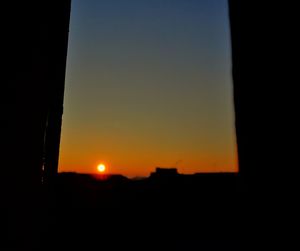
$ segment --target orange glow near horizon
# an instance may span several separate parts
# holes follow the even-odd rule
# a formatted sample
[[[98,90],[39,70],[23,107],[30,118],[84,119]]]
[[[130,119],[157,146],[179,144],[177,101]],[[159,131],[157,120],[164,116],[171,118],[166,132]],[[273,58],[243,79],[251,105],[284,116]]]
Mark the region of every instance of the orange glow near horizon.
[[[186,153],[185,159],[172,153],[167,154],[156,151],[151,152],[150,149],[147,153],[140,150],[138,158],[131,154],[131,149],[122,152],[115,149],[111,152],[108,151],[104,154],[98,153],[96,148],[83,148],[80,155],[65,151],[61,151],[59,172],[74,172],[96,174],[104,174],[108,173],[107,163],[101,162],[99,164],[99,159],[110,159],[109,169],[109,173],[116,174],[121,174],[130,177],[134,177],[139,176],[148,177],[152,171],[153,173],[156,167],[173,167],[177,168],[179,173],[187,174],[191,174],[199,172],[207,173],[208,172],[238,172],[238,161],[236,151],[231,154],[227,152],[214,155],[211,153]],[[101,164],[105,166],[105,169],[103,173],[103,166],[100,166]],[[178,162],[179,159],[183,161]],[[90,149],[85,151],[84,149]]]

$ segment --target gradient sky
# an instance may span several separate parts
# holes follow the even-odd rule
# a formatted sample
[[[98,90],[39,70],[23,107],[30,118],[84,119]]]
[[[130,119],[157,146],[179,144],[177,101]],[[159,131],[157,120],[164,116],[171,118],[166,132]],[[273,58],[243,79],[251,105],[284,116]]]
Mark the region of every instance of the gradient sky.
[[[72,7],[66,79],[65,100],[59,170],[89,173],[96,172],[96,165],[102,162],[106,164],[110,173],[120,173],[130,177],[137,176],[148,176],[157,166],[164,167],[176,166],[180,173],[237,171],[237,166],[231,70],[231,52],[227,0],[73,0]]]

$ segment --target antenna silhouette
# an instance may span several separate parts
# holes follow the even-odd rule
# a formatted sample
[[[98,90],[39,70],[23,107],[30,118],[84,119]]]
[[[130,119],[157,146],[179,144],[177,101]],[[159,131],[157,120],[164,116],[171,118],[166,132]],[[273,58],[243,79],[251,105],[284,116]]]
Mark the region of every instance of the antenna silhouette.
[[[177,168],[177,165],[181,162],[183,161],[181,160],[179,160],[175,162],[174,167]]]

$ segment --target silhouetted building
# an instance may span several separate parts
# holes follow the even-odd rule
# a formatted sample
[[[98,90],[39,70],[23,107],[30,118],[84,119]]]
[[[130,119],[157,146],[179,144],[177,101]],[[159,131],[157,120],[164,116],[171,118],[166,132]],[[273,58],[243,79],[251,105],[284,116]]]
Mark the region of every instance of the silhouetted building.
[[[177,169],[178,168],[167,168],[157,167],[155,171],[151,173],[150,177],[154,177],[165,178],[175,177],[179,175]]]

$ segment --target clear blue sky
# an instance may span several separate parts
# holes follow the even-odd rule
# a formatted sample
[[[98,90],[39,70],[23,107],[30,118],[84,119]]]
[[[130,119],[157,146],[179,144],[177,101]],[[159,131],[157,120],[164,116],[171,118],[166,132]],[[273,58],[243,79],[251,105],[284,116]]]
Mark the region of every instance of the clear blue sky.
[[[230,37],[227,0],[73,0],[72,6],[66,81],[66,85],[60,165],[60,171],[95,172],[97,163],[104,162],[111,173],[120,173],[130,176],[148,175],[157,166],[171,166],[181,159],[177,166],[180,172],[186,173],[216,171],[237,171],[232,88]]]

